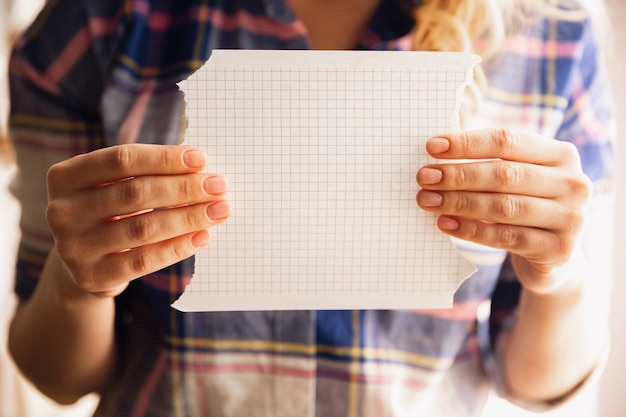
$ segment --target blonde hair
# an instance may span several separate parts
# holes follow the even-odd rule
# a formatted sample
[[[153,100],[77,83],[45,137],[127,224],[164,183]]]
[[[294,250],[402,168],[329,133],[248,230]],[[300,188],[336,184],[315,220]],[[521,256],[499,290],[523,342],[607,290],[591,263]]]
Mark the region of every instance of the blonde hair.
[[[416,23],[416,29],[413,36],[413,50],[473,52],[480,55],[486,63],[501,51],[508,36],[538,17],[547,17],[571,20],[581,20],[590,17],[592,10],[605,10],[596,2],[595,7],[591,7],[592,2],[587,0],[423,0],[420,6],[416,7],[413,12]],[[474,81],[466,89],[464,102],[461,109],[462,120],[477,109],[482,93],[486,87],[486,79],[482,64],[474,68]]]

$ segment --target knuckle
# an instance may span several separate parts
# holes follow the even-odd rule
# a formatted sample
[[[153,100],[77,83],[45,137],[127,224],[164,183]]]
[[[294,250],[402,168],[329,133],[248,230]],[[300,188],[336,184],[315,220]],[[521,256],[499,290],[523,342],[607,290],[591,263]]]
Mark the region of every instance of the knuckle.
[[[148,184],[144,181],[142,181],[137,179],[133,179],[120,183],[119,196],[119,201],[126,205],[135,205],[143,203],[147,198],[148,193],[149,195]]]
[[[198,189],[199,189],[198,184],[194,177],[189,177],[184,182],[183,180],[181,184],[178,188],[179,199],[182,201],[188,201],[196,194]]]
[[[185,210],[184,214],[181,218],[183,222],[183,225],[186,229],[186,231],[193,231],[205,225],[200,225],[199,219],[207,219],[208,221],[208,216],[206,215],[206,211],[203,206],[199,206]]]
[[[61,163],[57,163],[59,164],[55,164],[48,168],[46,175],[46,182],[48,190],[51,195],[55,195],[59,183],[62,179],[66,171],[65,164]]]
[[[509,128],[500,128],[495,131],[494,135],[494,139],[496,144],[500,149],[505,150],[509,150],[514,149],[518,146],[520,139],[519,134],[513,130]]]
[[[154,263],[153,259],[147,251],[136,251],[131,259],[129,267],[130,267],[132,276],[141,276],[151,272],[153,272]]]
[[[476,139],[475,139],[474,135],[464,131],[459,133],[459,139],[458,144],[454,145],[460,148],[459,150],[462,155],[466,155],[472,151],[477,147]]]
[[[82,255],[83,254],[81,242],[76,239],[61,239],[55,242],[55,246],[58,254],[63,261],[67,266],[69,270],[73,272],[80,269],[80,265],[82,265],[85,261]]]
[[[495,180],[500,187],[505,188],[517,185],[521,182],[523,174],[521,168],[514,164],[508,163],[501,163],[497,165],[494,174]]]
[[[166,146],[162,146],[157,148],[156,156],[158,165],[159,167],[163,167],[169,170],[173,169],[177,166],[175,163],[176,160],[172,158],[172,156],[168,149],[170,149]]]
[[[575,196],[579,196],[581,199],[586,200],[591,197],[593,190],[593,184],[591,180],[586,175],[582,174],[576,177],[566,180],[566,188],[568,192],[568,195]]]
[[[519,201],[515,198],[509,195],[504,195],[494,200],[491,206],[491,211],[500,219],[508,220],[518,218],[522,212]]]
[[[486,232],[484,225],[478,223],[471,226],[473,227],[468,228],[468,235],[467,240],[473,241],[476,242],[485,242]]]
[[[453,182],[452,186],[456,188],[464,188],[468,184],[472,184],[473,180],[471,172],[467,168],[464,164],[454,167],[454,172],[452,176],[452,182]]]
[[[120,172],[123,175],[131,172],[132,168],[135,164],[136,160],[132,151],[132,147],[128,145],[119,145],[113,147],[110,155],[110,159],[109,163],[114,171]]]
[[[583,213],[578,211],[571,211],[566,213],[563,217],[565,222],[564,224],[567,226],[567,230],[573,233],[577,233],[580,229],[581,230],[585,220],[585,217]]]
[[[574,239],[573,240],[568,232],[564,234],[559,234],[554,236],[556,241],[553,246],[557,249],[554,257],[556,262],[562,261],[568,258],[573,251],[575,246]]]
[[[46,208],[45,214],[46,220],[52,231],[55,232],[59,231],[67,226],[68,222],[67,219],[71,218],[68,212],[66,205],[61,203],[57,200],[51,200]]]
[[[510,226],[502,226],[499,231],[498,235],[498,239],[500,244],[502,248],[518,248],[524,246],[524,235],[518,228]]]
[[[590,199],[594,191],[594,186],[593,182],[590,177],[586,176],[588,175],[583,174],[582,177],[581,181],[583,185],[582,185],[584,192],[585,199]]]
[[[138,215],[129,219],[128,234],[131,240],[139,242],[145,242],[151,239],[154,235],[155,227],[151,219],[146,216],[142,215]]]
[[[580,163],[580,155],[577,147],[573,143],[565,141],[558,141],[562,149],[562,153],[565,159],[565,160]]]
[[[177,262],[187,258],[192,254],[189,250],[188,246],[178,243],[171,245],[170,251],[170,255],[175,263],[176,262]]]
[[[462,193],[456,193],[454,201],[454,207],[455,213],[462,214],[467,213],[471,211],[473,207],[473,203],[471,199],[466,195]]]
[[[574,228],[577,226],[582,224],[584,220],[585,216],[582,209],[580,210],[567,210],[565,214],[563,216],[566,222],[566,224],[571,225],[570,229]]]

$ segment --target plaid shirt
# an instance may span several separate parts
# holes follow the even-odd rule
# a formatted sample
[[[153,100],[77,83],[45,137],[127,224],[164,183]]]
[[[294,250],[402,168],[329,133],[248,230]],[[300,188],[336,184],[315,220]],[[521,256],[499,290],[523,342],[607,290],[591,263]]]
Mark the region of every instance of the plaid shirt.
[[[190,278],[193,263],[191,259],[133,282],[127,291],[117,298],[116,327],[122,355],[117,383],[103,394],[96,416],[322,416],[478,416],[498,370],[492,346],[514,316],[519,288],[504,252],[462,243],[460,248],[479,270],[457,290],[453,309],[429,311],[322,311],[183,313],[170,308]],[[204,63],[213,48],[304,49],[310,47],[304,28],[282,0],[107,0],[52,0],[18,44],[10,65],[12,106],[11,131],[22,172],[12,188],[23,204],[22,235],[15,292],[24,300],[32,293],[47,253],[53,242],[45,220],[46,197],[45,174],[48,166],[77,154],[123,142],[177,143],[182,128],[183,98],[176,84]],[[573,142],[579,149],[585,170],[600,191],[614,174],[612,154],[612,108],[598,53],[587,23],[544,20],[510,37],[506,50],[488,69],[489,87],[481,113],[471,123],[477,127],[503,125]],[[400,1],[383,0],[359,45],[363,49],[409,49],[414,22]]]

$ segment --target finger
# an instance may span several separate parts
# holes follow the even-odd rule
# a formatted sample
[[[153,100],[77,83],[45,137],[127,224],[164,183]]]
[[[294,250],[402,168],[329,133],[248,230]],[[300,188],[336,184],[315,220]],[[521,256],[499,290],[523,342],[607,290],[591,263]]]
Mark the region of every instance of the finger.
[[[583,199],[588,193],[588,181],[581,175],[572,175],[565,170],[525,163],[496,160],[491,161],[454,164],[437,164],[424,167],[418,171],[417,180],[421,187],[433,190],[459,190],[493,192],[499,192],[549,198],[559,197],[564,195],[573,196],[580,195]]]
[[[436,192],[428,190],[419,190],[417,197],[417,201],[421,208],[428,211],[471,219],[496,223],[534,227],[549,230],[569,229],[579,226],[582,222],[583,215],[551,200],[510,194],[463,192],[452,191],[446,192]]]
[[[561,234],[554,233],[543,229],[513,225],[490,223],[448,216],[440,216],[437,222],[438,227],[444,232],[460,239],[470,241],[487,246],[504,250],[521,256],[538,265],[549,263],[555,265],[565,261],[569,256],[573,247],[573,240],[568,238],[569,234],[565,233]]]
[[[88,279],[82,279],[82,288],[88,291],[97,292],[104,292],[113,290],[132,280],[157,271],[194,255],[199,249],[208,244],[210,234],[205,230],[192,233],[120,253],[112,254],[103,258],[94,266]]]
[[[167,240],[213,226],[226,220],[230,213],[228,201],[222,200],[208,204],[199,204],[171,209],[154,211],[124,218],[120,220],[103,223],[90,230],[84,243],[85,248],[104,254],[118,252]]]
[[[158,208],[173,207],[219,200],[223,198],[228,186],[227,182],[223,177],[213,174],[190,174],[188,175],[164,176],[150,176],[136,177],[129,180],[115,183],[104,187],[86,190],[78,194],[74,206],[76,210],[75,216],[85,218],[85,221],[95,221]],[[80,211],[81,207],[93,207],[88,211]]]
[[[489,159],[496,158],[549,166],[564,165],[580,167],[580,158],[575,146],[570,143],[556,140],[533,133],[523,133],[508,129],[484,129],[475,131],[445,134],[431,139],[426,144],[427,151],[434,157],[441,159]]]
[[[48,191],[53,195],[76,189],[89,188],[97,185],[110,183],[137,176],[152,175],[172,175],[196,172],[204,168],[206,161],[204,155],[196,149],[190,147],[140,144],[132,144],[109,147],[101,149],[74,157],[52,166],[48,172]]]

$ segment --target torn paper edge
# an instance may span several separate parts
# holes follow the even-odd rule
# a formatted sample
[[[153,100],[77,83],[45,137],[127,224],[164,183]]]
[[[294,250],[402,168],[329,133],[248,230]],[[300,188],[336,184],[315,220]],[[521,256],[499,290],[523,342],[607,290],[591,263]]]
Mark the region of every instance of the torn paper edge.
[[[373,51],[313,51],[269,50],[214,50],[205,66],[221,67],[219,61],[226,59],[229,65],[222,68],[249,68],[256,57],[276,62],[276,68],[285,69],[285,57],[288,56],[292,63],[310,59],[313,54],[320,67],[349,68],[397,68],[415,66],[413,53],[429,58],[426,66],[431,67],[453,63],[467,67],[464,83],[460,83],[456,93],[455,107],[451,121],[451,131],[458,131],[460,127],[460,111],[465,91],[473,77],[474,66],[481,61],[480,57],[474,54],[458,52]],[[290,297],[289,293],[229,294],[229,300],[213,299],[210,309],[196,307],[206,304],[207,295],[183,293],[171,306],[180,311],[186,312],[197,311],[233,311],[335,309],[345,302],[346,294],[334,292],[305,295],[299,293],[295,304],[285,303]],[[421,309],[452,307],[454,292],[443,291],[418,294],[394,294],[394,302],[393,309],[415,309],[416,304]],[[388,301],[380,299],[379,295],[368,293],[357,293],[358,302],[351,301],[349,309],[390,309]],[[451,243],[459,253],[461,260],[457,290],[477,269],[451,239]],[[335,55],[345,52],[348,59],[338,62]],[[233,309],[231,305],[233,303],[246,308]],[[184,80],[181,84],[181,89],[184,93]],[[394,59],[387,59],[393,53]]]

